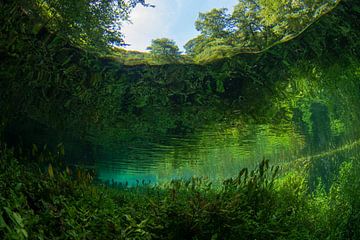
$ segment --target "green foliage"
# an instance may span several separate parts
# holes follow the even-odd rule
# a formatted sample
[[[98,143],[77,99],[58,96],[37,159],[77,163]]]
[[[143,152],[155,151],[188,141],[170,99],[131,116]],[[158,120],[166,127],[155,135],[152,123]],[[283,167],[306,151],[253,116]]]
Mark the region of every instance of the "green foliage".
[[[237,49],[237,52],[249,51],[254,52],[262,50],[272,45],[278,41],[296,35],[322,15],[331,9],[339,1],[329,0],[305,1],[299,1],[295,0],[291,1],[259,0],[239,0],[232,13],[227,13],[227,8],[214,9],[205,13],[200,13],[195,25],[196,28],[201,34],[184,45],[188,54],[195,55],[202,54],[205,49],[210,53],[213,49],[211,43],[221,41],[221,45]]]
[[[340,170],[338,180],[334,184],[331,189],[330,196],[330,200],[331,206],[329,219],[331,223],[332,229],[331,236],[335,239],[356,239],[360,237],[360,233],[358,226],[360,222],[360,182],[359,175],[360,167],[358,159],[354,159],[343,163]]]
[[[358,168],[350,162],[343,165],[339,178],[334,184],[330,193],[325,193],[320,184],[316,192],[310,193],[307,186],[306,175],[294,172],[281,177],[278,176],[279,168],[271,167],[267,160],[263,160],[255,170],[251,171],[244,169],[240,171],[237,177],[228,179],[220,186],[213,186],[209,180],[202,178],[192,178],[188,180],[174,180],[166,184],[154,187],[146,185],[130,188],[119,187],[115,188],[91,183],[91,174],[79,169],[73,172],[60,166],[53,168],[53,176],[39,164],[25,165],[19,164],[19,159],[26,160],[26,156],[2,146],[0,153],[0,238],[5,239],[123,239],[356,239],[359,234],[356,227],[359,222]],[[57,161],[48,154],[44,154],[49,157],[42,158],[42,162]],[[34,157],[39,158],[40,153],[34,150]]]
[[[152,40],[151,45],[146,49],[150,50],[150,52],[154,61],[158,63],[171,63],[178,62],[180,59],[180,52],[178,47],[174,41],[170,39],[166,38],[159,38],[161,39],[156,39]]]
[[[106,50],[113,45],[124,45],[123,36],[121,32],[121,26],[124,21],[128,21],[131,10],[139,3],[148,6],[144,1],[135,0],[127,1],[103,1],[99,0],[95,1],[91,1],[47,0],[40,0],[38,1],[30,0],[24,1],[13,1],[12,5],[13,9],[20,8],[23,12],[25,16],[33,21],[33,26],[31,30],[34,35],[42,35],[44,32],[49,31],[69,41],[74,45],[93,50]],[[8,17],[12,12],[8,12]]]
[[[111,54],[106,56],[112,60],[128,66],[137,65],[141,65],[148,64],[148,65],[152,64],[152,59],[151,55],[147,52],[143,52],[127,50],[122,48],[113,48],[113,50]]]
[[[315,69],[316,74],[326,72],[326,68],[321,69],[321,65],[327,66],[332,59],[348,58],[356,59],[356,49],[358,49],[356,26],[357,15],[353,11],[356,1],[348,8],[340,4],[333,14],[325,16],[299,38],[292,41],[277,45],[258,54],[242,54],[234,56],[240,49],[226,45],[222,38],[202,44],[209,47],[194,57],[197,62],[208,63],[203,65],[181,64],[187,61],[181,54],[178,62],[164,66],[149,66],[149,62],[154,64],[151,54],[117,51],[115,55],[101,56],[72,46],[63,35],[49,32],[34,33],[34,20],[23,14],[18,2],[8,2],[1,6],[1,18],[5,24],[1,25],[0,48],[1,53],[0,76],[0,99],[2,129],[22,117],[37,121],[47,126],[61,131],[65,129],[80,135],[93,135],[92,141],[96,139],[116,138],[128,139],[133,136],[168,133],[181,129],[185,132],[192,132],[195,127],[204,125],[218,120],[223,112],[231,112],[232,108],[245,114],[254,115],[258,112],[267,112],[272,109],[271,119],[287,119],[291,114],[291,107],[281,100],[266,101],[275,96],[282,97],[288,82],[284,79],[294,79],[294,87],[299,81],[288,76],[310,72]],[[301,81],[302,86],[313,86],[306,81]],[[356,84],[348,84],[348,88],[356,89]],[[322,77],[316,77],[313,81],[321,81]],[[333,30],[333,25],[339,26],[339,30]],[[285,94],[289,98],[293,98],[293,94]],[[344,86],[350,81],[343,79]],[[199,37],[199,42],[203,41],[205,37]],[[302,97],[300,92],[295,99]],[[356,102],[355,97],[350,102]],[[246,96],[240,101],[241,96]]]
[[[293,108],[299,108],[305,115],[300,120],[311,121],[310,102],[326,103],[335,96],[340,100],[327,108],[342,109],[344,105],[357,106],[359,98],[359,67],[358,1],[344,0],[333,13],[323,17],[292,41],[285,41],[258,54],[246,53],[234,56],[243,46],[252,47],[251,43],[266,44],[262,31],[270,30],[270,43],[274,34],[278,38],[281,34],[295,32],[304,26],[296,16],[286,16],[279,10],[294,9],[296,1],[262,1],[268,8],[259,9],[252,1],[236,6],[234,13],[241,22],[235,22],[243,32],[231,31],[221,17],[230,18],[225,11],[212,12],[220,26],[211,26],[211,16],[204,15],[199,26],[205,33],[187,45],[191,53],[199,57],[198,61],[210,62],[214,59],[227,58],[202,66],[191,64],[169,64],[161,66],[148,66],[150,55],[126,51],[125,60],[116,55],[104,57],[76,48],[72,44],[88,47],[106,44],[112,39],[100,37],[108,28],[89,29],[84,19],[89,17],[89,24],[98,23],[96,16],[84,14],[100,10],[96,7],[89,9],[88,2],[64,1],[67,5],[62,6],[60,1],[36,1],[41,5],[34,5],[29,1],[7,1],[1,5],[0,66],[0,86],[1,130],[10,125],[22,118],[31,119],[57,130],[69,130],[79,136],[87,136],[95,144],[102,140],[110,142],[114,139],[128,140],[135,136],[149,135],[156,136],[180,129],[185,133],[211,122],[215,122],[223,117],[222,112],[232,108],[251,114],[271,111],[270,120],[291,118]],[[57,239],[243,239],[359,239],[359,168],[356,160],[344,164],[338,178],[328,194],[320,184],[314,193],[309,192],[306,175],[295,173],[276,179],[276,168],[271,168],[265,160],[255,171],[242,170],[236,178],[226,180],[220,187],[214,187],[205,179],[179,180],[160,187],[145,186],[132,189],[113,189],[99,185],[92,185],[93,174],[87,170],[69,169],[61,164],[62,147],[54,154],[34,146],[27,155],[1,147],[0,151],[0,239]],[[346,115],[351,120],[359,118],[356,111],[345,113],[337,109],[331,119],[332,128],[343,131],[336,123],[343,123]],[[353,94],[344,97],[337,89],[346,89]],[[289,30],[286,23],[293,17],[297,19]],[[274,15],[274,19],[260,19],[261,14]],[[76,25],[62,29],[60,24],[71,25],[74,21],[81,21]],[[108,1],[100,1],[105,10],[110,10]],[[139,66],[126,66],[121,63],[143,63]],[[243,45],[234,48],[230,45],[241,40]],[[179,52],[170,41],[172,53]],[[233,39],[223,37],[237,33]],[[23,166],[18,163],[27,161],[29,165]],[[272,28],[276,22],[285,23]],[[80,25],[82,33],[75,31]],[[32,165],[34,159],[41,163]],[[305,10],[306,15],[315,12]],[[85,10],[78,14],[75,9]]]
[[[310,22],[315,18],[326,12],[330,7],[334,5],[337,1],[333,0],[312,0],[300,1],[296,0],[292,1],[284,1],[260,0],[259,2],[261,6],[259,13],[261,17],[261,22],[266,26],[271,26],[275,35],[282,36],[295,33],[301,31],[304,26]]]
[[[210,11],[206,13],[200,13],[198,19],[195,23],[195,28],[207,37],[216,38],[226,38],[230,34],[231,26],[232,28],[231,24],[230,15],[226,13],[228,12],[226,8],[223,8],[219,9],[213,9]]]
[[[184,65],[180,68],[172,66],[156,67],[146,66],[132,67],[122,65],[121,51],[118,55],[100,57],[99,55],[71,46],[66,39],[54,34],[46,33],[42,36],[34,36],[32,32],[33,22],[23,15],[21,10],[15,7],[12,12],[12,17],[7,19],[6,24],[1,26],[2,34],[0,38],[1,51],[4,55],[0,65],[0,73],[1,77],[0,88],[1,95],[0,104],[2,111],[1,119],[3,128],[23,117],[34,120],[55,129],[67,129],[78,135],[83,135],[85,131],[97,136],[90,140],[113,136],[124,139],[146,132],[155,132],[166,133],[181,123],[185,124],[184,129],[192,130],[194,125],[201,124],[217,114],[212,112],[217,102],[217,96],[210,96],[212,89],[208,88],[213,78],[204,78],[208,74],[200,68]],[[149,62],[153,60],[149,54],[141,54],[134,52],[126,52],[124,63]],[[9,3],[1,6],[4,19],[13,6]],[[192,121],[188,116],[190,111],[199,113]],[[189,112],[184,112],[188,106],[192,106]],[[202,108],[206,105],[214,107],[209,108]],[[134,62],[129,62],[132,57]]]

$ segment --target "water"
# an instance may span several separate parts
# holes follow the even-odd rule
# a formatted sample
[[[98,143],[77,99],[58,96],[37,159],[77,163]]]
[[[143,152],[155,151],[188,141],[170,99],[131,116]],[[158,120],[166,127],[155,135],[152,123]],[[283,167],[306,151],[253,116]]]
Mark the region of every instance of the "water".
[[[136,180],[155,183],[166,181],[176,178],[187,178],[195,176],[207,177],[214,181],[220,181],[226,178],[234,176],[244,167],[253,168],[264,158],[269,159],[272,165],[283,165],[287,163],[295,163],[302,168],[306,162],[315,161],[310,169],[310,178],[323,176],[325,181],[331,176],[331,172],[323,173],[327,170],[336,172],[342,161],[358,156],[360,134],[359,127],[359,108],[360,94],[358,76],[359,68],[356,64],[343,71],[337,72],[338,67],[322,72],[312,71],[313,76],[295,76],[288,81],[288,86],[282,87],[285,91],[275,92],[271,101],[276,103],[266,112],[256,113],[267,121],[255,121],[238,113],[223,117],[232,121],[218,121],[198,128],[190,134],[164,134],[149,137],[144,134],[133,139],[113,141],[97,146],[94,165],[101,180],[107,180],[137,185]],[[278,117],[280,111],[285,114]]]
[[[193,117],[197,109],[190,106],[180,107],[182,120],[191,126],[197,126],[191,131],[182,131],[188,128],[171,129],[174,116],[171,108],[161,108],[161,106],[146,106],[137,118],[139,128],[131,134],[131,130],[117,126],[102,133],[81,137],[61,132],[57,132],[38,123],[27,119],[15,123],[7,129],[8,135],[21,136],[21,139],[8,137],[8,142],[33,144],[55,146],[60,142],[64,142],[67,164],[95,168],[99,180],[112,181],[135,185],[142,182],[160,183],[174,178],[207,177],[216,182],[234,176],[244,167],[253,168],[265,157],[274,165],[284,165],[291,162],[302,168],[312,160],[314,166],[309,170],[314,179],[321,175],[327,182],[332,174],[324,171],[336,171],[342,161],[359,156],[358,152],[360,135],[360,90],[360,65],[357,61],[347,67],[335,65],[324,69],[313,68],[306,72],[302,71],[302,66],[295,70],[292,77],[273,84],[271,99],[262,99],[258,101],[248,101],[246,108],[257,110],[254,117],[239,110],[233,104],[216,106],[201,106],[210,110]],[[203,116],[211,118],[210,114],[216,115],[212,121],[207,121],[207,124],[194,124]],[[248,98],[257,99],[256,91],[250,91]]]
[[[235,176],[242,167],[253,168],[261,159],[266,158],[271,160],[271,164],[280,165],[299,159],[305,156],[320,154],[341,147],[347,137],[341,136],[344,141],[338,141],[339,145],[332,145],[325,141],[325,146],[321,152],[320,146],[316,146],[316,151],[312,149],[314,141],[325,136],[340,137],[324,130],[316,134],[303,134],[295,123],[285,123],[276,125],[270,124],[251,124],[234,127],[223,124],[205,127],[190,136],[183,136],[169,135],[145,144],[131,144],[117,148],[115,143],[99,152],[98,159],[95,164],[99,178],[103,180],[112,180],[130,184],[136,184],[136,180],[142,180],[154,182],[161,182],[176,178],[188,178],[194,176],[205,176],[215,181]]]
[[[191,137],[171,135],[164,137],[156,142],[144,144],[139,146],[134,145],[120,148],[116,148],[116,145],[103,151],[100,155],[101,161],[97,161],[95,165],[98,171],[99,178],[104,180],[111,179],[121,182],[129,181],[133,182],[137,179],[143,179],[154,182],[167,180],[175,178],[198,176],[207,176],[213,179],[225,178],[234,175],[243,167],[252,167],[264,157],[271,159],[276,159],[277,163],[289,160],[289,157],[294,158],[300,154],[299,151],[304,148],[304,136],[297,132],[290,126],[251,125],[239,127],[230,127],[219,124],[218,126],[200,129]]]

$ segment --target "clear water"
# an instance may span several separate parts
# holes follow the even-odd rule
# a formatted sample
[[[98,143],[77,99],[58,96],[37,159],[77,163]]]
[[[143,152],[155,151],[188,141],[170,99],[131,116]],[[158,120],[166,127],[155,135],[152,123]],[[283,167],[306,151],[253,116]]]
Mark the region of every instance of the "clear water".
[[[331,176],[330,172],[321,174],[324,169],[337,168],[342,161],[355,156],[359,149],[360,130],[359,126],[360,100],[360,67],[356,63],[345,68],[336,65],[323,71],[314,68],[310,73],[304,74],[300,71],[284,85],[283,81],[271,100],[274,106],[279,106],[287,112],[286,117],[274,119],[273,108],[265,113],[258,113],[267,116],[268,121],[257,122],[240,120],[239,113],[226,118],[232,118],[232,123],[225,121],[201,127],[191,134],[185,135],[176,135],[172,134],[149,138],[145,136],[138,136],[127,141],[113,142],[98,146],[95,156],[94,166],[100,179],[125,183],[133,185],[143,181],[155,183],[177,178],[188,178],[194,176],[208,177],[215,181],[234,176],[244,167],[252,168],[264,158],[269,159],[271,164],[278,165],[296,162],[302,167],[302,162],[313,159],[317,161],[313,166],[314,176]]]
[[[272,165],[280,165],[311,156],[327,155],[332,152],[346,151],[357,146],[356,137],[345,133],[339,134],[323,121],[321,125],[316,128],[316,120],[310,123],[311,132],[302,132],[303,123],[292,122],[277,124],[245,124],[234,126],[220,123],[214,126],[206,126],[189,136],[173,135],[162,136],[153,142],[129,142],[127,146],[112,144],[102,149],[98,154],[95,166],[99,179],[114,181],[134,185],[141,181],[155,183],[177,178],[188,178],[194,176],[207,177],[214,181],[220,180],[234,176],[244,167],[252,168],[263,158],[270,159]],[[319,117],[328,118],[327,114],[323,117],[320,113]],[[355,143],[349,147],[349,143]]]
[[[242,167],[249,167],[251,168],[263,158],[274,159],[273,164],[278,164],[295,159],[302,155],[306,144],[305,137],[294,129],[292,125],[284,124],[278,126],[264,125],[247,125],[235,127],[218,124],[218,126],[207,127],[199,129],[197,133],[190,137],[171,135],[164,137],[153,143],[142,144],[138,146],[134,145],[127,146],[125,150],[121,148],[116,148],[116,145],[106,151],[100,161],[95,163],[99,178],[103,180],[113,179],[114,181],[121,182],[135,183],[136,179],[154,182],[162,181],[177,178],[186,178],[194,176],[206,176],[212,179],[223,179],[235,175]]]

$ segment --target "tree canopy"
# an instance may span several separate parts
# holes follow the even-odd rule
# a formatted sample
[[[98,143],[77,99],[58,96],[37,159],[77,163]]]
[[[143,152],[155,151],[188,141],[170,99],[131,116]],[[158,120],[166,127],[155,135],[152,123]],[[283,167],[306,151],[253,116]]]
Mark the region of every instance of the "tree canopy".
[[[231,15],[227,13],[227,8],[223,8],[217,9],[216,8],[206,13],[199,13],[199,15],[198,19],[195,23],[195,28],[199,31],[204,35],[208,37],[212,37],[221,38],[228,37],[229,33],[230,34],[233,27],[232,24]]]
[[[235,47],[252,51],[258,51],[289,35],[293,35],[299,32],[319,16],[332,7],[339,0],[247,0],[238,0],[238,3],[234,6],[234,10],[230,13],[227,8],[214,9],[205,13],[200,13],[195,24],[196,28],[201,34],[185,44],[186,53],[193,55],[202,55],[210,49],[216,50],[227,49],[230,47]]]
[[[16,0],[14,3],[22,6],[25,12],[31,17],[35,19],[34,32],[36,34],[43,29],[53,32],[66,38],[73,44],[79,46],[87,48],[94,48],[98,49],[116,45],[120,46],[125,44],[121,28],[124,21],[129,21],[129,15],[132,9],[138,4],[145,6],[153,6],[148,4],[143,0],[113,0],[109,1],[99,0],[85,0],[81,1],[63,0]]]
[[[167,38],[159,38],[157,39],[153,39],[150,46],[147,47],[147,48],[155,59],[159,62],[163,62],[165,63],[178,61],[180,57],[180,53],[179,48],[176,44],[175,41]]]

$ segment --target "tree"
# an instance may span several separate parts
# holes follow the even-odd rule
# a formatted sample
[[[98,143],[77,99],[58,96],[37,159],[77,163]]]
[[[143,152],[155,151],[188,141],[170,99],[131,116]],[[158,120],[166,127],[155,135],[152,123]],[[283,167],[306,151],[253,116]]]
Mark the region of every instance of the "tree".
[[[132,9],[138,4],[154,7],[152,5],[146,4],[144,0],[83,0],[79,1],[67,0],[16,0],[26,7],[29,12],[36,13],[32,15],[40,18],[38,20],[41,25],[38,29],[45,28],[68,39],[71,43],[82,47],[96,49],[105,49],[113,45],[124,45],[124,39],[121,31],[122,23],[129,20],[129,15]]]
[[[231,14],[227,13],[227,8],[214,9],[205,13],[200,13],[195,25],[196,29],[200,31],[200,35],[186,43],[184,47],[187,53],[193,55],[201,54],[202,55],[206,52],[210,52],[208,48],[221,49],[226,49],[235,46],[239,49],[244,49],[252,51],[258,51],[284,38],[298,33],[327,10],[331,9],[338,0],[239,0]]]
[[[210,41],[210,39],[201,34],[194,38],[190,40],[183,46],[186,52],[186,54],[190,55],[194,55],[198,54],[206,48],[207,43],[211,42]]]
[[[154,59],[160,63],[176,62],[180,60],[180,53],[179,49],[174,40],[173,40],[166,38],[158,38],[160,39],[156,39],[152,40],[151,45],[146,49],[149,50]]]
[[[228,9],[224,8],[219,8],[221,9],[213,9],[210,11],[206,13],[199,13],[199,16],[196,22],[195,21],[195,26],[196,30],[200,31],[202,35],[207,36],[205,37],[220,38],[224,38],[228,37],[231,33],[233,26],[232,22],[231,15],[227,13]]]
[[[265,26],[272,27],[273,33],[278,36],[283,37],[290,34],[294,34],[300,31],[308,24],[327,10],[328,10],[335,4],[337,0],[279,0],[276,1],[272,0],[258,0],[261,7],[259,14],[262,22]]]
[[[263,23],[263,17],[261,14],[263,7],[260,0],[240,0],[235,7],[231,17],[234,21],[235,29],[233,38],[235,43],[243,48],[247,49],[251,49],[255,51],[261,50],[275,41],[271,28]]]

